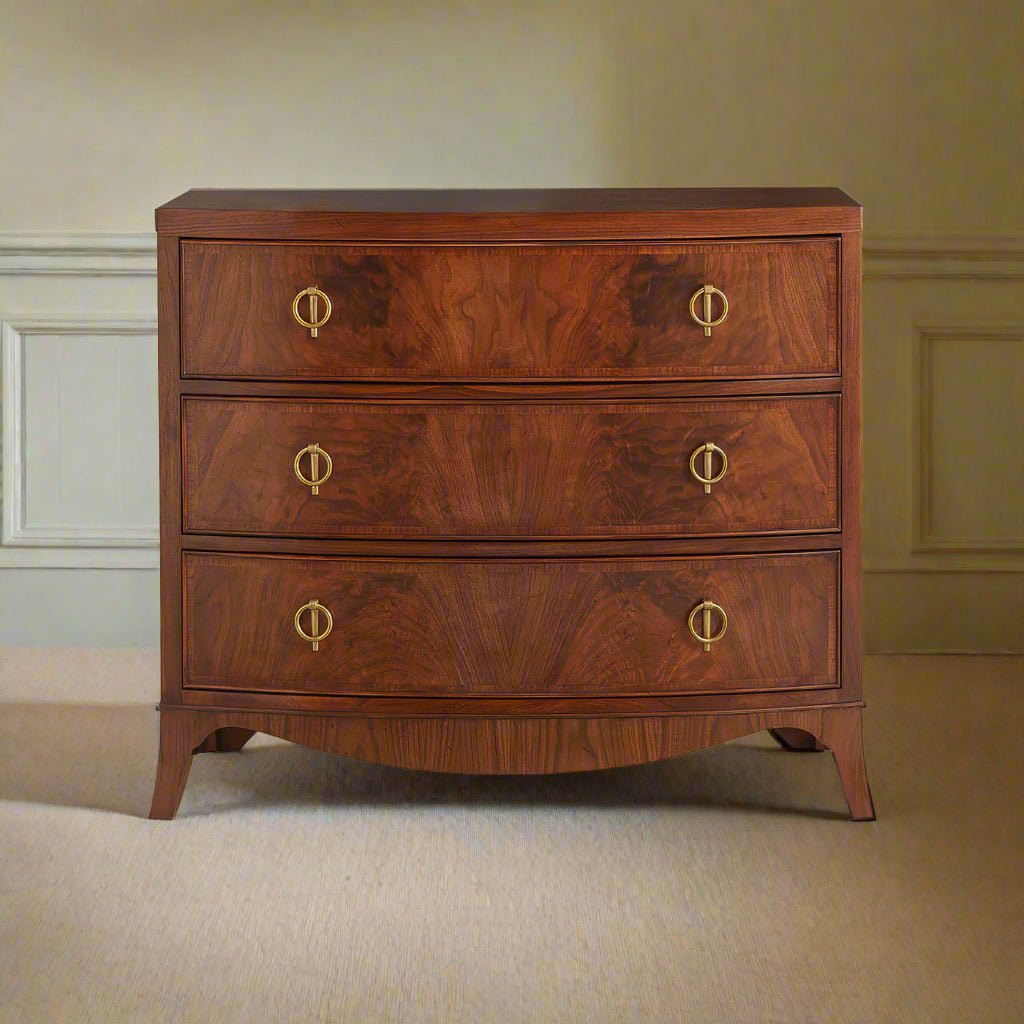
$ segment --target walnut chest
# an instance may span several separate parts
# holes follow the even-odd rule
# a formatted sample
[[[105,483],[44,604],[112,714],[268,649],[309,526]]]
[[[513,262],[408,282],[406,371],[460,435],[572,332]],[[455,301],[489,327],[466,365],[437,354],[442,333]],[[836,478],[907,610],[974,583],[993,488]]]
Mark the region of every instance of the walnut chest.
[[[606,768],[667,758],[765,729],[789,750],[832,749],[853,818],[873,817],[862,752],[860,517],[860,206],[836,189],[634,189],[518,191],[191,191],[158,209],[162,666],[161,743],[152,817],[173,818],[195,753],[238,750],[256,730],[347,756],[410,768],[473,773],[544,773]]]

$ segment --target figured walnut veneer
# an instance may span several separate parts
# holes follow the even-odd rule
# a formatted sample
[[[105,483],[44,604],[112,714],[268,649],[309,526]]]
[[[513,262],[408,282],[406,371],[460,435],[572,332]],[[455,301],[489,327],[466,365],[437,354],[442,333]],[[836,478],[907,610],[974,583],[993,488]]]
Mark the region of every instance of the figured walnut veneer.
[[[183,371],[190,376],[277,378],[533,379],[540,378],[695,378],[838,373],[838,241],[828,238],[684,245],[507,247],[355,247],[190,241],[182,243]],[[707,337],[687,313],[689,300],[705,281],[729,281],[730,327]],[[315,284],[333,298],[334,312],[315,338],[296,328],[290,303],[300,287]]]
[[[188,398],[184,404],[185,529],[194,532],[330,537],[565,537],[707,535],[835,530],[839,528],[839,396],[803,397],[645,403],[581,402],[391,403]],[[332,456],[333,473],[316,496],[295,482],[292,459],[313,438]],[[711,437],[728,453],[729,470],[709,496],[688,468],[691,453]]]
[[[838,557],[829,551],[814,554],[637,560],[414,560],[358,561],[329,558],[305,559],[190,553],[185,556],[186,687],[305,693],[523,696],[568,694],[594,696],[827,687],[837,685]],[[313,597],[331,609],[338,640],[315,651],[295,641],[292,623],[279,609],[300,607]],[[707,593],[729,610],[732,642],[703,651],[684,626],[690,611]]]
[[[543,773],[607,768],[665,759],[767,728],[790,751],[832,750],[853,818],[873,817],[861,743],[860,556],[860,209],[835,189],[689,189],[466,192],[194,191],[158,209],[162,660],[161,745],[152,817],[174,817],[194,754],[239,751],[256,731],[339,754],[406,768],[479,773]],[[729,469],[708,493],[690,472],[690,455],[708,441],[728,453]],[[706,284],[727,295],[730,314],[708,334],[690,315],[690,298]],[[294,476],[295,454],[314,443],[331,456],[332,472],[315,494]],[[331,300],[331,315],[314,336],[292,316],[294,297],[313,285]],[[316,648],[295,632],[294,613],[314,600],[330,611],[334,627]],[[707,649],[689,631],[721,625],[706,600],[728,611],[728,631]]]

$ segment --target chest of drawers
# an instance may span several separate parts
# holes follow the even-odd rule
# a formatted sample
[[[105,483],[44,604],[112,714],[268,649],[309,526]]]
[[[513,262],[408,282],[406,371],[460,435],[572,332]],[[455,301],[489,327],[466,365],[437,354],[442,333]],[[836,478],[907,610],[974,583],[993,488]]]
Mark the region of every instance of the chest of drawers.
[[[860,531],[860,207],[835,189],[639,190],[522,191],[192,191],[158,209],[162,663],[160,751],[152,817],[174,817],[194,754],[239,749],[256,730],[346,756],[410,768],[473,773],[542,773],[606,768],[664,759],[765,729],[790,751],[832,750],[852,817],[873,818],[861,742]]]

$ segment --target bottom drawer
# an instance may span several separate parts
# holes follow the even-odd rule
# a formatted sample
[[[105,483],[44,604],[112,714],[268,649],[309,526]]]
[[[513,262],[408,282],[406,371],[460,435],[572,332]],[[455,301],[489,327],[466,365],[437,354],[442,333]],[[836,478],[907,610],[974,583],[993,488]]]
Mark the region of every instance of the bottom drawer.
[[[615,695],[716,693],[838,686],[837,638],[839,553],[631,559],[389,560],[184,553],[185,686],[190,687],[307,694],[472,695]]]

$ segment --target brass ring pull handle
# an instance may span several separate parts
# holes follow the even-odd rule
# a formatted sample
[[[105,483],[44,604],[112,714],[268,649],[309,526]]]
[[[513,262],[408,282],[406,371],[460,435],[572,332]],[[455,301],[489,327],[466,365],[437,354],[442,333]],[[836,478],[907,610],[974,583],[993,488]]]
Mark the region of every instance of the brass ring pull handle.
[[[310,330],[310,336],[315,339],[318,335],[318,329],[326,323],[332,314],[332,304],[328,295],[315,286],[311,286],[297,293],[292,304],[292,314],[296,321],[302,326]],[[300,303],[304,296],[309,296],[309,308],[310,318],[307,322],[301,314],[299,308]],[[324,304],[324,310],[322,318],[319,314],[319,304],[321,299]]]
[[[294,617],[294,627],[296,632],[302,640],[311,643],[313,652],[318,651],[320,643],[329,635],[333,627],[333,617],[327,608],[314,599],[298,609]],[[307,610],[310,614],[311,633],[306,633],[302,627],[301,620],[303,615]],[[325,621],[321,624],[321,615]]]
[[[722,324],[727,318],[729,311],[729,301],[723,292],[714,286],[705,284],[691,297],[689,304],[689,311],[692,318],[696,323],[704,328],[704,337],[711,337],[713,328]],[[713,295],[718,295],[722,302],[722,313],[717,319],[713,319],[712,300]],[[698,314],[695,307],[699,297],[703,297],[703,320]]]
[[[711,645],[718,642],[725,636],[728,626],[728,618],[726,612],[718,605],[710,601],[704,600],[693,609],[688,618],[688,627],[691,634],[702,646],[705,652],[710,651]],[[717,612],[721,619],[721,627],[717,633],[711,634],[711,620],[712,612]],[[698,614],[702,614],[702,633],[698,633],[695,627],[695,620]]]
[[[712,485],[723,479],[728,469],[728,458],[725,452],[712,442],[707,442],[694,450],[689,459],[689,466],[691,474],[696,480],[704,485],[704,494],[710,494]],[[720,470],[716,475],[712,475],[713,470],[712,461],[714,452],[720,455],[722,464]],[[703,453],[703,476],[697,469],[696,464],[697,458]]]
[[[318,495],[320,486],[330,477],[333,467],[331,456],[315,442],[302,449],[296,454],[293,464],[294,473],[298,480],[303,484],[310,487],[313,495]],[[301,467],[301,460],[305,454],[311,455],[311,476],[307,478],[303,473]],[[321,458],[324,462],[323,471],[321,474]]]

